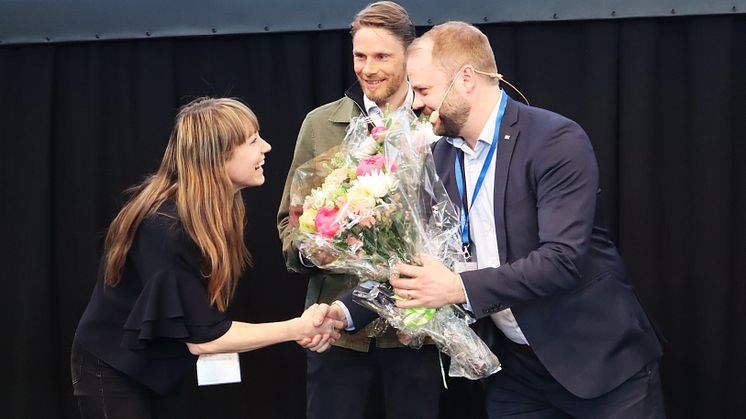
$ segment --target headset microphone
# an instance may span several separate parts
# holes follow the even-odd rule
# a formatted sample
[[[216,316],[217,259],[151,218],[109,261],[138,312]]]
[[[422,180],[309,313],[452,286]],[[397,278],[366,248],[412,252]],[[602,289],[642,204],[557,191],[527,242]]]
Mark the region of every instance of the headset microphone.
[[[453,86],[458,76],[458,72],[452,80],[449,86],[443,96],[438,106],[430,115],[428,120],[433,126],[440,118],[439,111],[442,106],[445,99],[448,94]],[[500,73],[496,73],[486,72],[475,69],[473,69],[476,73],[488,76],[489,77],[498,79],[500,81],[504,82],[514,89],[523,99],[528,105],[529,103],[525,96],[521,92],[505,79]]]
[[[530,105],[528,100],[523,93],[503,77],[503,75],[499,73],[484,72],[476,69],[473,70],[479,74],[485,75],[489,77],[498,79],[500,82],[504,82],[508,85],[519,94],[527,105]]]
[[[457,78],[458,74],[458,72],[453,78],[442,98],[438,106],[431,114],[429,118],[429,122],[433,125],[438,121],[439,117],[439,111],[444,101],[454,84]]]

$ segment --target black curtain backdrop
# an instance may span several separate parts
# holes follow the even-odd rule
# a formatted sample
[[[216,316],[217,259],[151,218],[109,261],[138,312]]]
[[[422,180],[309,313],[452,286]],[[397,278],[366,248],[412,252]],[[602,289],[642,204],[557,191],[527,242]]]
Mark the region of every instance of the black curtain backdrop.
[[[257,263],[241,284],[230,311],[237,320],[259,322],[285,319],[301,313],[307,280],[285,272],[274,220],[300,122],[310,109],[339,97],[353,79],[350,36],[344,31],[0,47],[0,204],[3,301],[4,340],[0,376],[10,390],[2,392],[3,418],[77,418],[71,394],[68,347],[93,286],[105,228],[123,202],[122,192],[158,167],[177,107],[200,95],[231,96],[243,99],[258,113],[263,135],[274,146],[266,165],[267,185],[244,193],[248,208],[248,243]],[[737,418],[746,413],[746,332],[742,324],[746,314],[746,166],[740,162],[746,158],[746,15],[490,25],[482,26],[492,42],[501,72],[527,95],[532,104],[556,111],[578,121],[591,136],[600,164],[606,216],[642,302],[668,339],[662,366],[667,407],[670,418]],[[305,401],[305,359],[303,349],[289,343],[241,355],[243,383],[193,389],[191,418],[303,418]],[[442,418],[481,418],[478,385],[449,379],[450,390],[444,393]]]

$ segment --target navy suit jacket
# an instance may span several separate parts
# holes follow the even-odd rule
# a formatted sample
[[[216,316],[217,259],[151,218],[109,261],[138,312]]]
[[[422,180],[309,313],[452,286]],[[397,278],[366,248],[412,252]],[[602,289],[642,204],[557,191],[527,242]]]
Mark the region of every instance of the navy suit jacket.
[[[505,340],[488,315],[510,307],[534,352],[553,377],[570,392],[582,398],[593,398],[612,390],[662,354],[661,344],[657,335],[625,275],[623,263],[601,220],[597,163],[590,141],[580,126],[565,117],[549,111],[524,105],[509,98],[499,132],[494,187],[494,215],[501,267],[460,273],[473,312],[479,320],[475,328],[498,356],[507,349],[500,341]],[[432,148],[436,169],[452,200],[457,203],[459,199],[454,172],[455,148],[442,137]],[[358,316],[368,317],[347,300],[354,322]]]

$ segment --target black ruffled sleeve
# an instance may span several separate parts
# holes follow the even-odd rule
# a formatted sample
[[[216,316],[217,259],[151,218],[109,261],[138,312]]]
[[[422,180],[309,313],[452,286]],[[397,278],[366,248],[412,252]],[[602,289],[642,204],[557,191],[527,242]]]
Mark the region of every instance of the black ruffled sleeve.
[[[177,219],[161,214],[157,214],[145,219],[137,231],[124,270],[130,269],[141,281],[141,290],[125,322],[122,346],[129,349],[145,350],[155,346],[170,346],[176,344],[181,349],[185,348],[184,342],[201,343],[213,340],[223,335],[231,326],[231,320],[209,303],[207,281],[200,273],[200,254],[195,244],[181,228]]]

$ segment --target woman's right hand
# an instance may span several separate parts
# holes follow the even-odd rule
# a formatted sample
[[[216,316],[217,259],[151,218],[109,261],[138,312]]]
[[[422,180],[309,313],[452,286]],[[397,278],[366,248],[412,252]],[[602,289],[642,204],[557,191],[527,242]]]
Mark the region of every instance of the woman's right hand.
[[[326,304],[314,304],[307,309],[298,319],[301,326],[301,332],[302,338],[296,341],[301,346],[307,349],[317,352],[324,352],[341,336],[339,331],[345,327],[346,320],[344,314],[340,308],[335,306],[330,306]]]

